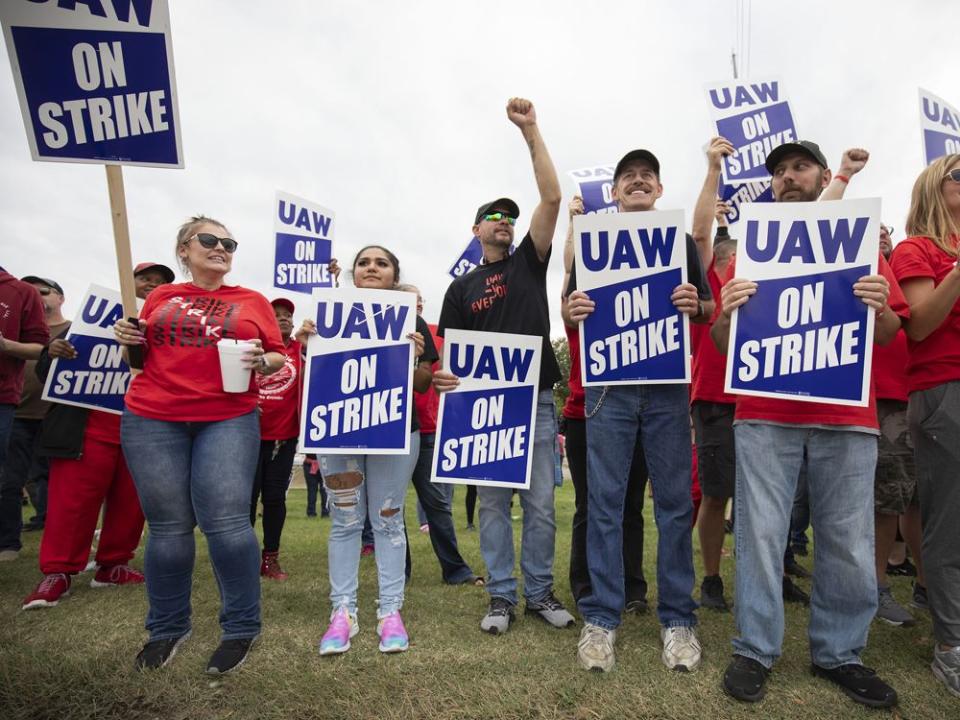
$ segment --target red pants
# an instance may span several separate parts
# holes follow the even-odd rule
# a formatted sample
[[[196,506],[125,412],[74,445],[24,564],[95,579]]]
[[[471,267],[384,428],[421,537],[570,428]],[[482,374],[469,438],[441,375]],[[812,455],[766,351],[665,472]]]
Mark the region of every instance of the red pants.
[[[76,460],[50,459],[47,516],[39,553],[40,568],[43,573],[79,573],[87,566],[89,552],[101,507],[105,502],[106,507],[95,561],[102,566],[125,564],[132,558],[139,543],[144,525],[144,518],[134,484],[125,462],[120,445],[119,416],[91,410],[85,433],[81,458]]]

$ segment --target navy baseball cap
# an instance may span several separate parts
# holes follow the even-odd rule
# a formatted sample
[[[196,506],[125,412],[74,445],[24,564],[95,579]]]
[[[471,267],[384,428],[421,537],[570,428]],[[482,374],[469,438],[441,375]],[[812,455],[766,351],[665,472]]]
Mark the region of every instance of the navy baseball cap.
[[[804,154],[811,158],[825,169],[828,168],[827,160],[817,144],[811,141],[804,140],[794,143],[784,143],[772,150],[768,155],[765,162],[765,167],[772,175],[777,165],[785,156],[795,153],[799,153]]]

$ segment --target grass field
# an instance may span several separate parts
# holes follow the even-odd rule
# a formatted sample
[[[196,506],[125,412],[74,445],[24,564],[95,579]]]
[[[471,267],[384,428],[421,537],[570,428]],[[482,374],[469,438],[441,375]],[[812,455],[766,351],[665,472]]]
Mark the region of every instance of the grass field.
[[[360,632],[347,655],[321,659],[316,650],[328,616],[325,539],[329,521],[305,517],[305,491],[291,490],[281,558],[290,580],[263,584],[263,636],[245,666],[237,673],[212,682],[202,671],[218,639],[218,598],[204,544],[199,535],[193,606],[194,632],[168,669],[143,675],[132,670],[133,659],[146,637],[142,627],[146,605],[143,588],[89,589],[89,574],[76,577],[72,594],[53,609],[21,612],[20,601],[39,579],[37,534],[25,534],[25,549],[19,561],[0,564],[0,720],[40,719],[333,718],[584,718],[868,718],[882,714],[905,718],[960,719],[960,704],[937,683],[929,669],[932,640],[928,616],[909,629],[874,624],[865,659],[899,690],[901,703],[893,713],[862,709],[824,681],[809,675],[804,610],[789,606],[784,655],[770,678],[767,699],[755,706],[740,704],[721,693],[720,677],[730,655],[733,616],[700,610],[704,662],[693,675],[673,674],[659,662],[659,627],[653,614],[627,618],[618,637],[616,671],[607,675],[582,672],[575,661],[578,629],[559,631],[522,614],[507,636],[491,638],[477,629],[488,599],[482,589],[444,586],[427,537],[412,528],[413,578],[407,588],[404,618],[411,636],[411,651],[387,657],[378,652],[375,631],[376,574],[372,557],[361,563]],[[573,491],[568,479],[557,496],[556,590],[563,601],[571,605],[567,576]],[[464,532],[463,489],[457,489],[455,515],[461,550],[476,572],[483,570],[476,532]],[[647,569],[654,599],[656,531],[647,502]],[[905,602],[910,588],[906,579],[895,578],[894,593]],[[723,560],[728,596],[733,584],[733,559]],[[416,520],[412,490],[406,513],[411,527]]]

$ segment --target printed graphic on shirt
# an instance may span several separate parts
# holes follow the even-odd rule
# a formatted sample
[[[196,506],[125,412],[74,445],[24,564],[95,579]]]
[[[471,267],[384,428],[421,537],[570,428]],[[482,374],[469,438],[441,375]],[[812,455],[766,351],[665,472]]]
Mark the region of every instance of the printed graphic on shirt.
[[[489,309],[499,300],[507,296],[508,289],[504,281],[504,274],[501,272],[486,278],[482,296],[470,302],[470,306],[472,313],[476,314]]]
[[[279,401],[283,399],[286,392],[296,385],[298,378],[296,363],[293,358],[286,356],[282,368],[270,375],[257,375],[257,383],[261,402],[266,401]]]
[[[156,313],[150,328],[152,344],[159,346],[198,347],[204,348],[215,345],[220,339],[236,337],[235,332],[242,304],[225,302],[214,297],[177,296],[169,299]]]

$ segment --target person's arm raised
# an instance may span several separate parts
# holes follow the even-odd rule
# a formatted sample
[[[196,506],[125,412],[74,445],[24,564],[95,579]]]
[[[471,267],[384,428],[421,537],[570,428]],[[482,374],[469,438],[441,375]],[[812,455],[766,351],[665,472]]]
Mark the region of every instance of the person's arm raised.
[[[560,185],[556,171],[538,128],[536,114],[533,104],[528,100],[521,98],[511,98],[506,109],[509,120],[519,127],[529,148],[540,200],[532,215],[530,226],[530,235],[538,256],[543,261],[550,250],[562,200]]]
[[[864,168],[869,158],[869,152],[862,148],[852,148],[845,151],[842,157],[839,170],[832,178],[829,184],[820,195],[819,200],[824,201],[838,200],[843,198],[848,185],[853,176]]]
[[[693,213],[691,234],[697,246],[703,269],[709,269],[713,256],[713,240],[712,231],[717,205],[717,193],[721,172],[721,162],[723,157],[733,153],[733,148],[729,141],[722,137],[714,137],[710,142],[706,152],[707,158],[707,172]]]

